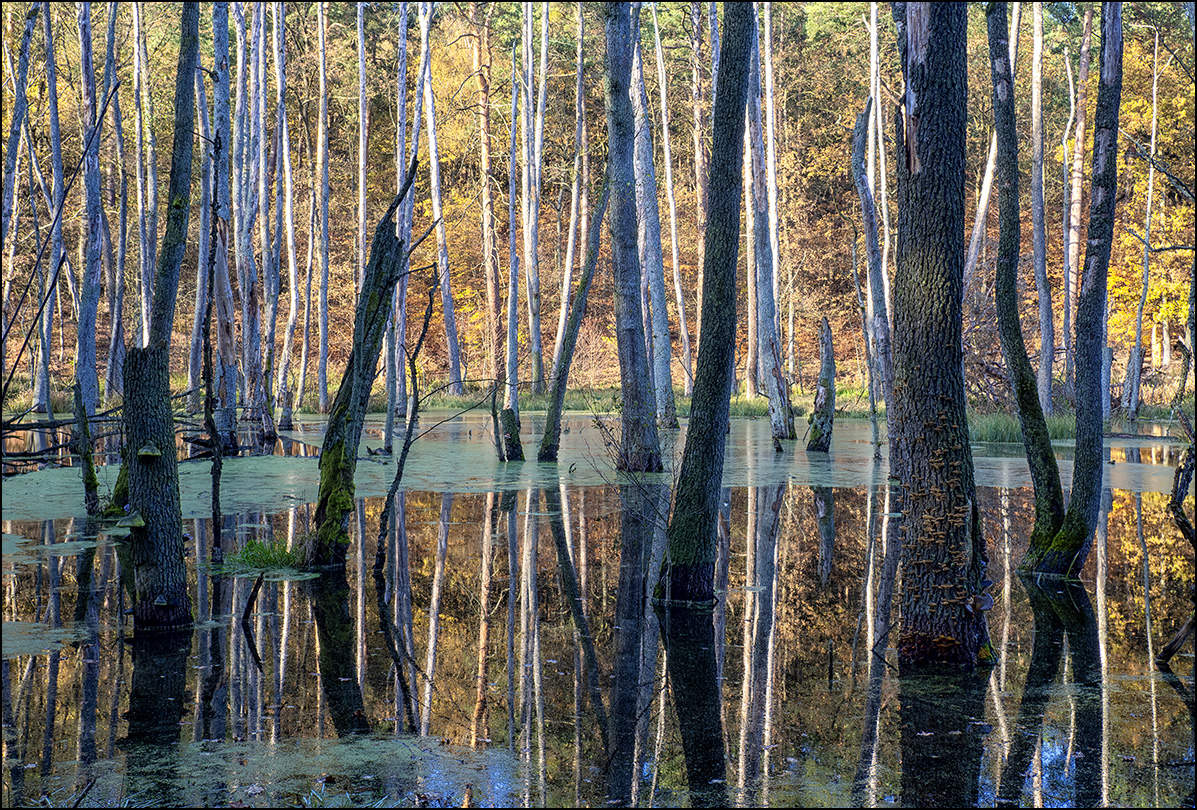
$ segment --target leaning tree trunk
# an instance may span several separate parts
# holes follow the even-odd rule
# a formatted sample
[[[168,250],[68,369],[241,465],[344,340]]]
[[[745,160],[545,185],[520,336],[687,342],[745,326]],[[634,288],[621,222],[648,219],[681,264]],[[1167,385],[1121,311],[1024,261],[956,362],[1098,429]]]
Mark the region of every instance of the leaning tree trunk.
[[[133,616],[138,631],[184,629],[192,624],[190,595],[188,591],[174,427],[170,406],[168,345],[162,340],[148,347],[129,349],[125,365],[125,399],[124,418],[126,438],[125,466],[128,471],[128,502],[131,512],[129,520],[134,586]]]
[[[889,409],[891,475],[897,478],[903,567],[902,624],[897,644],[902,669],[927,665],[974,666],[992,656],[984,613],[975,609],[987,563],[978,510],[966,412],[962,349],[964,179],[967,87],[961,78],[966,66],[966,8],[957,4],[913,3],[893,7],[906,81],[906,118],[898,153],[906,159],[899,172],[900,208],[897,273],[894,286],[894,400]]]
[[[605,84],[609,161],[612,190],[610,225],[616,301],[615,306],[617,342],[623,403],[621,447],[617,466],[624,471],[660,471],[662,465],[644,337],[639,291],[640,270],[636,245],[636,216],[634,150],[634,116],[629,95],[633,47],[628,3],[608,3],[605,8],[605,27],[607,46]]]
[[[1045,542],[1057,532],[1064,517],[1064,503],[1058,470],[1042,408],[1036,377],[1027,356],[1019,318],[1017,279],[1020,237],[1018,150],[1013,92],[1006,31],[1005,5],[996,3],[987,7],[995,124],[998,143],[996,169],[999,192],[1000,234],[995,276],[995,301],[1001,345],[1012,385],[1035,494],[1035,522],[1032,532],[1032,542]],[[1036,235],[1036,245],[1043,241]]]
[[[821,364],[810,421],[810,437],[806,447],[809,452],[828,452],[832,438],[835,407],[835,377],[836,373],[831,329],[825,316],[820,328],[820,350]]]
[[[403,267],[405,244],[396,237],[393,216],[406,195],[415,173],[414,162],[408,175],[408,182],[392,203],[376,229],[356,311],[352,349],[330,413],[320,458],[320,482],[315,515],[315,530],[306,540],[303,561],[308,568],[344,567],[349,543],[348,522],[354,508],[354,478],[358,448],[366,409],[374,378],[386,323],[390,315],[393,288]]]
[[[674,602],[711,603],[713,599],[719,503],[734,362],[736,268],[740,230],[739,204],[742,184],[742,145],[751,51],[752,9],[746,4],[725,5],[725,43],[731,58],[721,60],[714,113],[714,139],[709,181],[710,216],[707,222],[703,271],[704,286],[700,327],[702,339],[697,360],[694,395],[672,517],[668,529],[668,554],[660,574],[655,596]]]
[[[1097,524],[1104,468],[1103,455],[1103,400],[1108,402],[1108,390],[1102,390],[1102,375],[1108,268],[1113,237],[1115,197],[1117,189],[1117,139],[1122,80],[1122,24],[1120,4],[1114,3],[1103,5],[1100,79],[1094,121],[1093,173],[1085,265],[1078,293],[1076,351],[1076,451],[1071,494],[1068,509],[1058,533],[1048,541],[1031,543],[1019,569],[1041,575],[1076,578],[1085,562]]]

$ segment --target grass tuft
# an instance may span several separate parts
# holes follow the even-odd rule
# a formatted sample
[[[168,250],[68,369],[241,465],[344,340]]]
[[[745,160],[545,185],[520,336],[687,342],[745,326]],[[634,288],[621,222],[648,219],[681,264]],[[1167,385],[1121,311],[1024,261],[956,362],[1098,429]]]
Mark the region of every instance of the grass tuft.
[[[1021,428],[1017,417],[1003,413],[980,414],[971,411],[968,417],[972,442],[997,443],[1023,443]],[[1075,417],[1070,414],[1046,416],[1048,432],[1052,441],[1075,439]]]
[[[284,569],[300,570],[302,562],[298,549],[288,549],[282,543],[265,543],[255,539],[247,541],[241,549],[226,556],[223,563],[219,567],[220,573],[234,575]]]

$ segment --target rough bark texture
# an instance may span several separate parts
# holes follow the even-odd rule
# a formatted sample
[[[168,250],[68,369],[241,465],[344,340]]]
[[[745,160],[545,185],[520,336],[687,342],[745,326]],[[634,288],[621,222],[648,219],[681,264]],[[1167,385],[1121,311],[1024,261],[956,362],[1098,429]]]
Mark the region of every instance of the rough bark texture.
[[[1115,196],[1117,185],[1117,139],[1122,80],[1122,31],[1121,8],[1117,3],[1103,6],[1100,78],[1094,122],[1093,172],[1085,264],[1078,296],[1076,331],[1076,450],[1072,488],[1068,509],[1059,532],[1049,541],[1031,543],[1019,569],[1037,574],[1077,578],[1090,548],[1098,516],[1103,475],[1103,400],[1108,402],[1108,391],[1102,388],[1102,375],[1108,268],[1113,235]]]
[[[994,3],[989,6],[987,13],[995,122],[998,146],[996,172],[999,195],[1000,231],[994,290],[1000,341],[1010,377],[1035,494],[1035,522],[1031,536],[1043,542],[1053,536],[1059,528],[1064,516],[1064,500],[1056,461],[1042,408],[1035,374],[1028,359],[1020,325],[1018,299],[1018,272],[1020,233],[1018,150],[1012,80],[1008,52],[1005,4]]]
[[[187,581],[173,420],[170,408],[167,343],[160,341],[144,349],[130,349],[125,363],[125,466],[128,470],[128,502],[134,585],[133,614],[137,631],[180,629],[192,625],[191,602]]]
[[[315,518],[315,530],[306,540],[303,562],[309,567],[344,567],[349,541],[348,522],[354,506],[354,474],[365,411],[374,378],[385,325],[390,315],[392,292],[402,266],[404,244],[396,237],[393,216],[410,185],[396,197],[376,229],[355,317],[353,346],[331,410],[320,458],[320,482]]]
[[[618,468],[628,471],[659,471],[662,467],[645,344],[639,293],[640,269],[636,244],[636,215],[633,114],[629,93],[632,59],[629,7],[627,3],[608,3],[605,8],[605,27],[607,46],[605,88],[611,185],[610,223],[614,277],[616,291],[615,310],[622,399],[622,435]]]
[[[78,8],[78,29],[80,48],[82,103],[81,108],[84,132],[84,143],[90,143],[83,157],[83,172],[85,207],[83,240],[86,247],[83,265],[76,337],[76,381],[80,388],[84,406],[88,414],[94,414],[99,394],[98,378],[96,368],[96,324],[101,282],[101,180],[99,168],[99,138],[91,137],[94,129],[103,125],[98,118],[98,108],[91,42],[90,4],[81,4]]]
[[[713,600],[719,499],[729,413],[734,358],[736,261],[738,252],[742,171],[742,143],[751,49],[752,9],[744,3],[725,6],[724,46],[729,57],[721,60],[718,76],[709,193],[710,214],[705,241],[701,336],[691,413],[677,487],[676,504],[668,529],[668,554],[655,595],[673,602],[709,603]]]
[[[900,227],[894,295],[894,401],[890,407],[891,475],[899,480],[897,508],[903,515],[900,532],[903,565],[902,626],[897,644],[903,668],[944,664],[970,667],[991,656],[984,614],[973,603],[981,593],[986,559],[977,506],[966,411],[961,335],[964,254],[964,151],[966,120],[966,9],[956,4],[912,3],[894,8],[906,77],[904,142],[899,145],[906,160],[899,174]]]
[[[836,374],[832,336],[828,320],[823,317],[820,331],[820,350],[821,366],[816,388],[812,412],[809,418],[810,434],[806,449],[815,452],[828,452],[832,439],[835,408],[835,378]]]

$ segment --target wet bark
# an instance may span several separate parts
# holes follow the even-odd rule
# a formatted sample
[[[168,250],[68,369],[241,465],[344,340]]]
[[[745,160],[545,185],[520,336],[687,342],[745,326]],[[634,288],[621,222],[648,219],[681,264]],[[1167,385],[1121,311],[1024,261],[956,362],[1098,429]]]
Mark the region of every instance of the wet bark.
[[[690,421],[678,481],[675,507],[668,529],[668,556],[655,594],[657,598],[677,602],[709,603],[713,601],[719,497],[725,450],[734,359],[736,262],[738,252],[742,169],[742,151],[752,27],[751,8],[741,3],[725,7],[725,44],[729,57],[720,61],[714,117],[714,139],[709,190],[710,213],[705,241],[701,335]]]

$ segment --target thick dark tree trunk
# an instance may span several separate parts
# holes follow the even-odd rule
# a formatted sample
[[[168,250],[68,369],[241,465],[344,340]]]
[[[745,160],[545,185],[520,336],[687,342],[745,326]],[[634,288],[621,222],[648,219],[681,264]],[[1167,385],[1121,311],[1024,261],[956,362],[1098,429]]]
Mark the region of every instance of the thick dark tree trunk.
[[[706,229],[700,345],[690,419],[677,488],[676,504],[668,529],[668,557],[655,595],[672,602],[710,603],[714,598],[714,575],[717,539],[717,517],[730,405],[736,323],[735,296],[743,163],[742,150],[751,47],[752,9],[746,4],[730,4],[725,7],[725,58],[720,61],[714,117],[714,142],[709,181],[709,212]]]
[[[897,643],[901,666],[942,665],[973,666],[991,657],[986,621],[980,603],[986,559],[977,505],[966,411],[961,334],[964,255],[964,150],[967,106],[966,65],[966,8],[954,4],[912,3],[893,7],[906,78],[906,112],[899,172],[900,221],[894,291],[894,402],[888,403],[891,475],[899,481],[896,511],[903,514],[900,531],[903,568],[902,627]]]
[[[131,545],[134,581],[134,619],[138,632],[187,628],[192,624],[191,601],[187,583],[173,420],[170,405],[168,347],[163,340],[143,349],[130,348],[124,370],[126,451],[124,464],[128,470],[128,502],[131,512]]]
[[[1005,4],[993,3],[987,10],[993,89],[993,100],[998,148],[996,166],[1000,214],[1000,231],[994,292],[1001,346],[1011,380],[1035,494],[1035,522],[1032,532],[1032,543],[1048,541],[1058,530],[1064,518],[1064,500],[1057,466],[1040,400],[1037,379],[1028,359],[1019,318],[1017,279],[1020,237],[1018,150],[1013,91],[1008,51]]]
[[[1087,559],[1098,517],[1103,474],[1103,400],[1108,402],[1108,391],[1102,388],[1102,371],[1108,271],[1113,234],[1115,198],[1117,186],[1117,139],[1122,80],[1122,31],[1121,6],[1117,2],[1103,5],[1100,77],[1094,124],[1093,173],[1085,265],[1078,293],[1076,329],[1076,450],[1071,497],[1062,525],[1053,538],[1031,543],[1019,569],[1042,575],[1076,578]]]

